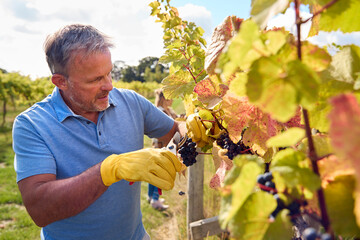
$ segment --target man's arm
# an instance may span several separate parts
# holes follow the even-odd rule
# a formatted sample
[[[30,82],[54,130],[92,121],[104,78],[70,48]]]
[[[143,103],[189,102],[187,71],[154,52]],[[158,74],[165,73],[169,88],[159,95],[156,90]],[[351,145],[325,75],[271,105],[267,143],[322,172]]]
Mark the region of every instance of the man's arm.
[[[69,178],[60,180],[56,180],[56,176],[52,174],[41,174],[32,176],[24,179],[18,182],[19,189],[21,193],[25,207],[35,223],[40,227],[43,227],[53,222],[73,216],[84,210],[103,194],[107,188],[103,183],[100,172],[100,167],[101,163],[99,163],[79,175]]]
[[[179,132],[181,136],[183,136],[185,135],[187,131],[186,128],[186,124],[185,122],[175,121],[173,126],[171,130],[165,135],[159,138],[158,137],[158,142],[162,144],[161,146],[167,146],[167,145],[170,141],[176,132]]]

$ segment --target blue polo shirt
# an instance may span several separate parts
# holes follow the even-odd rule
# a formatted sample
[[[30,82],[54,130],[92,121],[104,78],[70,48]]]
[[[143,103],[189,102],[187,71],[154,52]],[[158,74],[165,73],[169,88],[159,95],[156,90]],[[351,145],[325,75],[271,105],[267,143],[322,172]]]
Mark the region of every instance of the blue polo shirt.
[[[96,124],[79,115],[74,114],[64,102],[56,86],[53,93],[15,118],[13,129],[13,147],[15,154],[14,165],[18,181],[33,175],[49,173],[56,175],[57,179],[68,178],[79,174],[101,161],[112,154],[118,154],[143,149],[144,134],[152,138],[157,138],[163,136],[172,128],[174,121],[145,98],[131,90],[119,89],[113,89],[109,95],[110,106],[99,114],[98,123]],[[123,180],[111,185],[105,193],[84,211],[72,217],[52,223],[42,229],[42,238],[47,240],[64,239],[93,239],[110,240],[121,239],[128,240],[132,239],[137,240],[143,238],[145,232],[142,222],[142,216],[140,208],[140,197],[141,187],[139,182],[132,185]]]

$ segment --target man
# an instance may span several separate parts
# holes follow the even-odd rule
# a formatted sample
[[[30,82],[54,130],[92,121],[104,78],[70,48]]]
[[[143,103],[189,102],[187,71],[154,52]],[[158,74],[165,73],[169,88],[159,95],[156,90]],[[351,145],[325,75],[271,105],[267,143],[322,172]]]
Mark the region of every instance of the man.
[[[143,226],[140,208],[140,181],[145,181],[165,190],[172,189],[176,175],[181,169],[182,165],[175,155],[164,149],[143,149],[144,133],[152,138],[160,138],[167,143],[179,128],[177,123],[144,98],[131,90],[113,89],[111,75],[112,63],[109,49],[112,45],[109,38],[91,26],[77,24],[66,26],[47,38],[44,45],[47,61],[52,73],[52,81],[55,87],[51,95],[19,115],[14,122],[13,131],[13,146],[15,154],[14,164],[17,175],[17,181],[26,209],[36,224],[42,228],[41,239],[112,239],[150,239]]]

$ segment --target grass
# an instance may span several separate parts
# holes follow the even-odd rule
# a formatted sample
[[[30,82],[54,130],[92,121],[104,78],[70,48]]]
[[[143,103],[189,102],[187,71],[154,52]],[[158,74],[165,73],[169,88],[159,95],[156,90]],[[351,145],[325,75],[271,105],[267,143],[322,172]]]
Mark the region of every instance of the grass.
[[[14,111],[9,110],[7,117],[7,121],[4,127],[0,129],[0,240],[34,240],[40,238],[40,228],[35,225],[27,213],[22,201],[21,196],[16,183],[16,176],[13,165],[14,154],[12,148],[11,128],[13,119],[22,109],[18,109]],[[146,202],[147,190],[147,183],[142,183],[141,191],[141,205],[143,216],[143,221],[145,228],[150,235],[152,240],[161,240],[165,239],[174,240],[178,240],[187,239],[186,214],[186,195],[180,196],[178,193],[180,190],[186,192],[187,184],[187,179],[183,178],[176,178],[174,189],[170,191],[163,191],[162,197],[166,199],[166,203],[170,206],[168,210],[161,212],[154,209]],[[211,160],[205,160],[204,206],[204,215],[207,217],[217,216],[220,202],[220,197],[216,191],[209,189],[208,185],[210,177],[215,173],[214,168]],[[184,111],[181,100],[175,100],[173,106],[174,110],[179,113],[183,113]],[[145,147],[151,147],[151,139],[145,136]],[[220,239],[216,236],[206,238],[209,240]]]
[[[34,224],[23,205],[20,193],[16,183],[16,175],[13,166],[14,153],[13,153],[12,149],[11,126],[14,118],[22,109],[9,111],[7,115],[7,122],[0,130],[0,240],[12,240],[35,239],[39,239],[41,229]]]

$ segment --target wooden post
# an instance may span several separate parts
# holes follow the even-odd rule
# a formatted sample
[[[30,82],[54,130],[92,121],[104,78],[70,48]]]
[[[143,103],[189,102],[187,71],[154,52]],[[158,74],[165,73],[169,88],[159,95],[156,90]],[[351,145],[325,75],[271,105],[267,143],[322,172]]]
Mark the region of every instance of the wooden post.
[[[200,220],[190,223],[190,225],[191,235],[193,239],[200,239],[205,238],[209,236],[216,235],[226,232],[220,227],[218,219],[218,216]]]
[[[187,231],[189,240],[198,240],[203,238],[191,239],[191,232],[190,223],[204,218],[203,211],[203,193],[204,171],[204,155],[201,154],[196,157],[197,162],[188,168],[188,183],[187,192],[188,190],[187,199]]]

